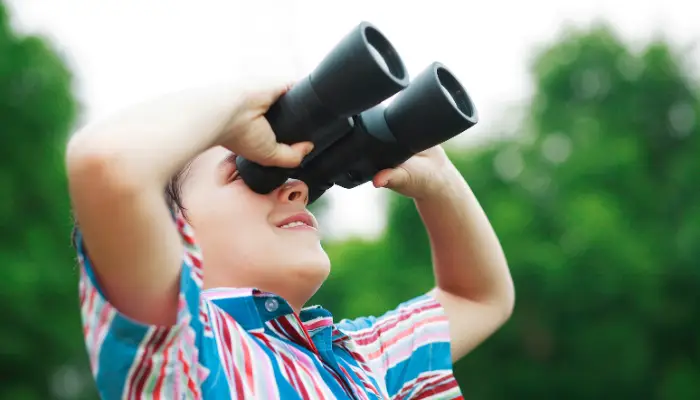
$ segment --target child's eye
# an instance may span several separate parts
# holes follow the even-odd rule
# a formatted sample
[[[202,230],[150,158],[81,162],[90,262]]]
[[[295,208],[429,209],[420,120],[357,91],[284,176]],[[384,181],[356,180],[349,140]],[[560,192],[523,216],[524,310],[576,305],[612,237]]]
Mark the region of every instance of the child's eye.
[[[238,170],[234,170],[229,177],[229,182],[233,182],[241,178],[239,173]]]
[[[237,168],[236,163],[237,154],[231,153],[225,160],[227,167],[231,172],[228,174],[227,181],[230,183],[240,179],[240,175]]]

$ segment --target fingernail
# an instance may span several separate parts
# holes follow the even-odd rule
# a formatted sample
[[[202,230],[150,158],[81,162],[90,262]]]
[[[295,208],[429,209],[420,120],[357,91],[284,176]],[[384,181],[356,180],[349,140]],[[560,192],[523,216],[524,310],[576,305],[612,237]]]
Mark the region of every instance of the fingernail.
[[[306,146],[305,154],[309,154],[313,149],[315,144],[311,143],[310,144]]]

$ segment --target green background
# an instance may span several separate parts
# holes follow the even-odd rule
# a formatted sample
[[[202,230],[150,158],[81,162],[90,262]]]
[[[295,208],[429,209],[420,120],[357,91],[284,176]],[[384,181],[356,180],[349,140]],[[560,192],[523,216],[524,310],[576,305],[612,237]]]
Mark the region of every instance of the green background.
[[[499,332],[455,366],[459,382],[467,399],[700,399],[700,191],[700,105],[696,71],[685,61],[688,57],[664,41],[648,43],[641,51],[633,51],[607,26],[601,25],[584,31],[570,31],[540,49],[530,68],[534,91],[515,132],[491,132],[489,142],[469,150],[448,145],[449,154],[479,198],[503,244],[514,278],[518,298],[513,317]],[[64,144],[80,112],[73,93],[72,74],[46,39],[13,33],[6,10],[0,2],[0,308],[0,399],[96,399],[83,344],[78,306],[76,258],[70,244],[71,217],[63,161]],[[380,313],[432,287],[429,249],[424,230],[410,200],[391,195],[388,228],[376,241],[354,239],[324,243],[334,264],[331,278],[313,300],[331,309],[338,318]]]

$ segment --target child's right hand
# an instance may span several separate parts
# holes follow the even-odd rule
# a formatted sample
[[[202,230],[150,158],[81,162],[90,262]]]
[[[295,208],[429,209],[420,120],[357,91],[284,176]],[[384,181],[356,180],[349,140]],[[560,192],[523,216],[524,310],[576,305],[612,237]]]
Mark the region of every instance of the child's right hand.
[[[275,85],[267,88],[251,90],[243,93],[221,140],[220,145],[249,160],[265,166],[272,166],[288,168],[297,167],[305,156],[313,149],[313,142],[302,142],[289,145],[277,142],[276,137],[264,115],[272,104],[282,95],[290,89],[291,85],[286,85]]]

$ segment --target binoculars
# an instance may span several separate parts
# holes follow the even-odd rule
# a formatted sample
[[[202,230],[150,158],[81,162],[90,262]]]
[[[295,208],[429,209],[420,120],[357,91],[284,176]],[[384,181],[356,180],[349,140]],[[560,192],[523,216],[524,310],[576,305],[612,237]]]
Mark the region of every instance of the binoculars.
[[[236,163],[241,178],[256,193],[267,194],[291,179],[301,180],[309,186],[309,204],[315,201],[334,185],[349,189],[370,181],[380,170],[396,167],[415,154],[448,140],[476,124],[478,120],[476,109],[466,91],[450,71],[442,63],[433,62],[411,82],[402,59],[387,38],[374,26],[367,22],[362,22],[343,38],[310,74],[293,86],[270,107],[265,116],[280,143],[292,144],[304,141],[314,142],[314,148],[296,168],[265,167],[238,156]],[[398,93],[387,107],[381,103]]]

